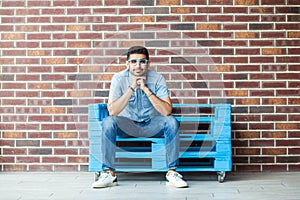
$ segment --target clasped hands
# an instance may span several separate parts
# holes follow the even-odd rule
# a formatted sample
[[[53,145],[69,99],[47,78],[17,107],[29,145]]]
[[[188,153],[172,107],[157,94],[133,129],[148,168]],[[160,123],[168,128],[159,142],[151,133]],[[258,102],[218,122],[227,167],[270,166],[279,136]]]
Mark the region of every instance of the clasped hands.
[[[132,82],[131,87],[134,89],[138,87],[139,88],[143,91],[146,92],[145,89],[148,89],[146,83],[145,85],[146,77],[147,76],[132,76]]]

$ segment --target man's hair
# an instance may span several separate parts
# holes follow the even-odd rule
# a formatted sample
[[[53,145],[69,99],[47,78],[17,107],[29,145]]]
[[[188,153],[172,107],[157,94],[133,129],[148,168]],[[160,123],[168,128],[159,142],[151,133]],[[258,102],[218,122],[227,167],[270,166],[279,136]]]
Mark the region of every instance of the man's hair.
[[[147,60],[149,60],[149,54],[147,48],[146,48],[142,46],[132,46],[134,47],[130,47],[127,52],[127,60],[128,60],[131,54],[143,54],[145,55]]]

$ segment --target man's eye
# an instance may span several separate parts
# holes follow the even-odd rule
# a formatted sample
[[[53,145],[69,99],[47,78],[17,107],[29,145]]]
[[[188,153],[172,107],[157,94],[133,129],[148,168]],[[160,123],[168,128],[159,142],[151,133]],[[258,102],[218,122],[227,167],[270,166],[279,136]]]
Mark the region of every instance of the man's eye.
[[[141,60],[140,63],[142,64],[146,64],[146,60]]]
[[[134,64],[138,61],[136,60],[131,60],[130,62],[133,64]]]

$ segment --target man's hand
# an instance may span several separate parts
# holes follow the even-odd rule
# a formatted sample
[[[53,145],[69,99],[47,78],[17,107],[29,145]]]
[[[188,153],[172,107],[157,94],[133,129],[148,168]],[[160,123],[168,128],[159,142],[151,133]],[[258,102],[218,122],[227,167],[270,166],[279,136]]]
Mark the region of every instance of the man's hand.
[[[142,91],[146,86],[145,82],[146,78],[145,76],[132,76],[132,85],[130,86],[134,89],[137,87],[139,87]]]

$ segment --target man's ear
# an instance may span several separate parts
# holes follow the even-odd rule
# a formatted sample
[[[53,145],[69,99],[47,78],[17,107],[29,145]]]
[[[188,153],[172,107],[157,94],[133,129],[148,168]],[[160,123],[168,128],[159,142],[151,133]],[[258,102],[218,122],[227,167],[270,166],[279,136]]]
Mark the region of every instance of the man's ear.
[[[126,62],[126,66],[128,70],[129,68],[130,64],[127,60]]]

